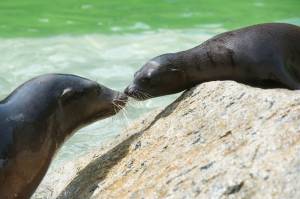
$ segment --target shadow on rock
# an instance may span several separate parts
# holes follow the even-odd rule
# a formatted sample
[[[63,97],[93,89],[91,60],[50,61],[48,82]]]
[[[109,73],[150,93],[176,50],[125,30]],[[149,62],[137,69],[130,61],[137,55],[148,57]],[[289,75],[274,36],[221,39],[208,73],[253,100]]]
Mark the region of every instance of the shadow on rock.
[[[124,158],[128,154],[131,143],[139,137],[142,133],[138,133],[131,136],[121,143],[109,151],[105,154],[98,158],[93,161],[82,170],[78,174],[68,185],[60,194],[57,198],[59,199],[82,198],[90,198],[94,191],[98,186],[99,183],[104,180],[111,168]]]
[[[171,104],[165,108],[162,112],[155,116],[154,120],[146,127],[139,132],[135,133],[103,155],[93,161],[80,171],[77,175],[59,195],[57,198],[58,199],[82,198],[86,199],[90,198],[98,187],[98,184],[105,179],[110,170],[122,160],[129,152],[131,144],[142,135],[145,131],[149,129],[161,118],[167,117],[169,115],[175,110],[180,101],[188,96],[187,91]]]

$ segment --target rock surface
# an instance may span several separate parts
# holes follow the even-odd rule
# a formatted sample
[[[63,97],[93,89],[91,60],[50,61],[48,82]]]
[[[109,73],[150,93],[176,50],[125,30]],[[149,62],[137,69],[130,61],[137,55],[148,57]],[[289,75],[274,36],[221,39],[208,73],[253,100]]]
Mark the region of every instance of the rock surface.
[[[117,139],[112,144],[69,165],[55,172],[49,173],[46,179],[52,179],[47,182],[45,180],[33,198],[56,198],[63,199],[78,198],[82,199],[95,198],[138,198],[255,198],[300,198],[300,91],[292,91],[281,89],[264,90],[247,86],[230,81],[207,82],[186,92],[173,103],[163,110],[154,112],[134,123]]]

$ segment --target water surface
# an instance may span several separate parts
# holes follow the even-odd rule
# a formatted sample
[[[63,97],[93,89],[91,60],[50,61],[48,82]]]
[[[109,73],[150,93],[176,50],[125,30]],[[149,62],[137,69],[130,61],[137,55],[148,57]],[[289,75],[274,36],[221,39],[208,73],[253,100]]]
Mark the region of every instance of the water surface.
[[[72,35],[79,35],[93,33],[103,33],[116,34],[132,32],[142,32],[146,30],[169,29],[179,29],[211,26],[211,24],[218,24],[227,29],[239,27],[252,24],[289,19],[295,19],[299,21],[300,0],[209,0],[110,0],[36,0],[2,0],[0,3],[0,36],[5,37],[25,37],[48,36],[65,34]]]

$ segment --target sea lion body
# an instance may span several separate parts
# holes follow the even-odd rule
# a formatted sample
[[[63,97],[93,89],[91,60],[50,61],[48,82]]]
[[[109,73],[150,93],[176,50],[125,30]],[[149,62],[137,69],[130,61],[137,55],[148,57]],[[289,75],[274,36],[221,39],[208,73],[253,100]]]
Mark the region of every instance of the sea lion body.
[[[300,89],[300,28],[294,25],[279,23],[269,23],[256,25],[220,34],[206,41],[197,47],[184,51],[166,54],[153,58],[142,67],[135,75],[133,83],[126,88],[125,93],[128,95],[140,100],[179,92],[200,83],[215,80],[234,80],[239,82],[262,87],[285,87],[291,89]]]
[[[18,88],[0,103],[0,199],[10,199],[14,198],[23,199],[28,199],[33,193],[44,176],[55,153],[67,137],[71,136],[75,130],[96,120],[104,118],[113,115],[125,104],[126,98],[123,94],[105,87],[93,81],[73,75],[47,74],[33,79],[25,83]],[[114,102],[120,106],[115,106]]]

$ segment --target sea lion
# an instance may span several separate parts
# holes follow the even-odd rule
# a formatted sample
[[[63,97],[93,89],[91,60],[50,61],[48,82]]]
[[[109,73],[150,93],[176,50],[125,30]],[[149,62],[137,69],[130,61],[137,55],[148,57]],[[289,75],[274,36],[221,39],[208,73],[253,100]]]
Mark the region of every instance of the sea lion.
[[[175,53],[164,54],[154,58],[149,61],[139,70],[135,73],[133,83],[126,88],[124,92],[129,96],[141,100],[179,92],[204,82],[216,80],[234,80],[239,82],[261,87],[282,87],[292,89],[300,89],[300,28],[295,25],[280,23],[266,23],[247,27],[223,33],[218,35],[191,49]]]
[[[126,95],[110,89],[95,82],[78,76],[62,74],[47,74],[35,78],[25,83],[12,92],[9,96],[0,103],[0,199],[28,199],[33,193],[39,184],[46,172],[55,153],[62,144],[75,130],[84,126],[96,120],[102,119],[113,115],[119,111],[125,104],[127,99]]]

